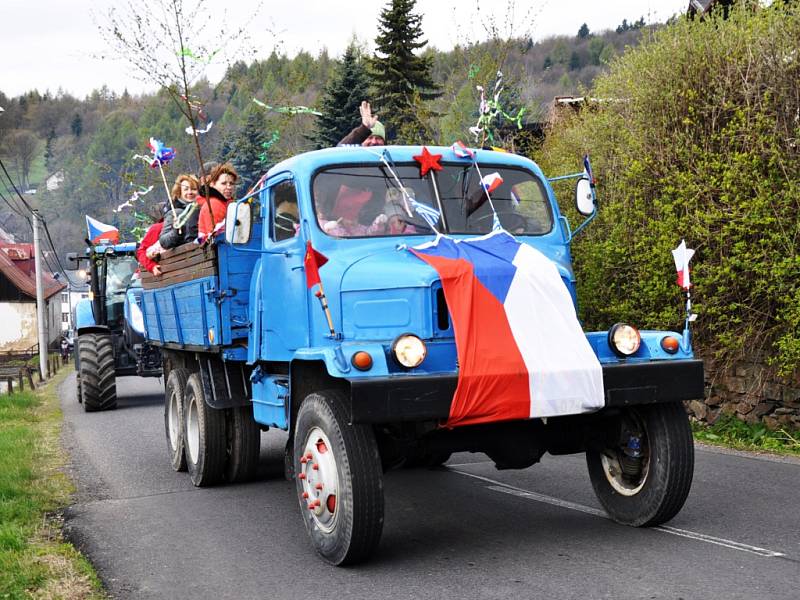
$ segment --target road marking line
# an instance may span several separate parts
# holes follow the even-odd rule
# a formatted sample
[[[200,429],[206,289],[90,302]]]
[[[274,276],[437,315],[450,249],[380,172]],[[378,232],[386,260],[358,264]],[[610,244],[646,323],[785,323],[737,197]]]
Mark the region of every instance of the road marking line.
[[[492,484],[487,489],[560,507],[611,520],[603,510],[526,490],[483,476],[451,468],[450,471]],[[785,553],[779,552],[756,546],[664,525],[648,528],[653,530],[720,546],[735,550],[751,553],[764,557],[786,557]]]

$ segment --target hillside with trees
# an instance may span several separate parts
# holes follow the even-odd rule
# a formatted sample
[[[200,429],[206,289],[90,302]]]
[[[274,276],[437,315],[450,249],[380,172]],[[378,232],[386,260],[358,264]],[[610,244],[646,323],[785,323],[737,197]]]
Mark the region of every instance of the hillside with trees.
[[[220,83],[198,80],[191,95],[203,99],[204,111],[214,128],[199,138],[204,157],[232,160],[248,185],[273,163],[301,151],[332,145],[359,122],[357,106],[364,97],[372,100],[382,119],[395,130],[396,140],[451,144],[455,139],[468,139],[468,128],[477,121],[479,98],[474,86],[492,87],[498,70],[504,73],[505,96],[509,110],[524,107],[524,122],[540,121],[554,96],[582,93],[607,66],[607,62],[652,31],[640,21],[635,28],[625,23],[613,31],[593,33],[588,24],[573,36],[555,37],[536,42],[529,39],[495,39],[442,52],[421,44],[424,24],[414,20],[414,1],[394,0],[384,9],[386,23],[412,29],[400,36],[382,24],[376,42],[376,54],[370,54],[354,39],[342,57],[332,57],[324,50],[315,56],[305,51],[291,57],[273,52],[267,59],[232,64]],[[0,154],[18,185],[37,192],[26,197],[46,218],[60,251],[80,250],[85,232],[84,215],[88,214],[129,232],[141,223],[129,207],[115,212],[139,186],[155,186],[149,198],[164,199],[160,175],[132,156],[146,153],[149,137],[158,137],[178,152],[167,174],[198,171],[191,137],[184,132],[187,122],[165,91],[144,95],[119,94],[101,85],[82,100],[60,90],[32,91],[12,99],[0,92]],[[387,71],[380,73],[402,43],[408,43],[415,88],[407,106],[398,101]],[[26,241],[31,230],[0,198],[0,227]],[[306,105],[322,112],[323,116],[268,111],[253,103],[253,97],[274,107]],[[54,174],[63,178],[56,189],[47,190],[46,179]],[[15,200],[3,180],[0,191],[7,200]]]

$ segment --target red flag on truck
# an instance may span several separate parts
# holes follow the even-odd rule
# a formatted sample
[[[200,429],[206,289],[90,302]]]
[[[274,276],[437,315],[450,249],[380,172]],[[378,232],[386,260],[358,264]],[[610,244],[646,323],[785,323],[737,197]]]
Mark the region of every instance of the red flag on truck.
[[[328,258],[313,248],[310,241],[306,241],[306,252],[304,260],[307,288],[311,289],[314,285],[322,283],[321,282],[318,269],[328,262]]]

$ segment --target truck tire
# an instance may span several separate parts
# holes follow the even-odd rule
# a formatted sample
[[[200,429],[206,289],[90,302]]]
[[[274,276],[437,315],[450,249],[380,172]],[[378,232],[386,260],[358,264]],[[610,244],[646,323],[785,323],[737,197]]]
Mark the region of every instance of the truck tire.
[[[177,368],[170,372],[166,386],[164,416],[167,448],[173,470],[178,471],[187,471],[185,452],[185,444],[182,425],[184,418],[184,400],[188,379],[191,372],[184,368]]]
[[[226,410],[227,424],[227,462],[225,472],[225,480],[230,483],[235,483],[248,481],[254,478],[258,467],[260,454],[260,428],[253,418],[251,406],[230,408]]]
[[[117,404],[115,365],[112,337],[110,334],[87,333],[80,336],[79,348],[80,354],[79,383],[82,403],[86,412],[90,412],[115,409]]]
[[[294,467],[297,493],[304,522],[315,549],[325,560],[334,565],[356,564],[369,558],[378,544],[382,533],[384,506],[381,462],[373,430],[368,425],[349,425],[344,393],[328,390],[308,395],[299,408],[294,435]]]
[[[198,487],[208,487],[222,482],[225,470],[226,454],[225,411],[209,407],[205,399],[200,373],[193,373],[188,377],[184,399],[183,434],[187,467],[192,483]]]
[[[626,432],[619,443],[599,450],[587,450],[586,457],[589,474],[596,495],[612,520],[630,526],[654,526],[666,522],[679,512],[688,496],[693,478],[694,458],[693,439],[686,412],[680,403],[665,403],[628,408],[621,416],[621,431]]]

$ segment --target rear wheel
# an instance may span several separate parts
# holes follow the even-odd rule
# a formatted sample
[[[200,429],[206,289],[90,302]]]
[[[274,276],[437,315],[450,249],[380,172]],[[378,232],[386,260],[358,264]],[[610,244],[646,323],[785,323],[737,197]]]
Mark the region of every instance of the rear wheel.
[[[693,474],[694,459],[693,438],[686,413],[681,403],[667,403],[628,408],[619,418],[619,434],[601,450],[587,450],[586,456],[589,473],[595,493],[608,514],[615,521],[630,526],[654,526],[668,521],[680,511],[690,491]]]
[[[184,402],[183,434],[187,467],[192,483],[198,487],[210,486],[221,482],[225,471],[226,455],[225,411],[211,408],[206,404],[200,373],[193,373],[188,377]]]
[[[335,565],[353,564],[367,560],[379,542],[382,531],[384,505],[380,458],[373,430],[367,425],[349,425],[345,406],[345,398],[340,392],[329,390],[308,395],[299,408],[294,437],[294,469],[300,506],[306,527],[315,548],[324,559]]]
[[[112,336],[108,334],[88,333],[80,336],[79,348],[80,353],[79,384],[81,398],[85,411],[89,412],[115,409],[117,404],[115,373],[115,366]]]
[[[165,410],[165,429],[168,453],[172,467],[176,471],[187,471],[182,423],[184,418],[184,398],[190,373],[187,369],[179,368],[170,372],[166,387]]]
[[[251,405],[241,407],[235,407],[226,410],[227,418],[227,461],[225,473],[225,481],[232,483],[248,481],[254,478],[259,463],[260,449],[260,428],[253,418]]]

